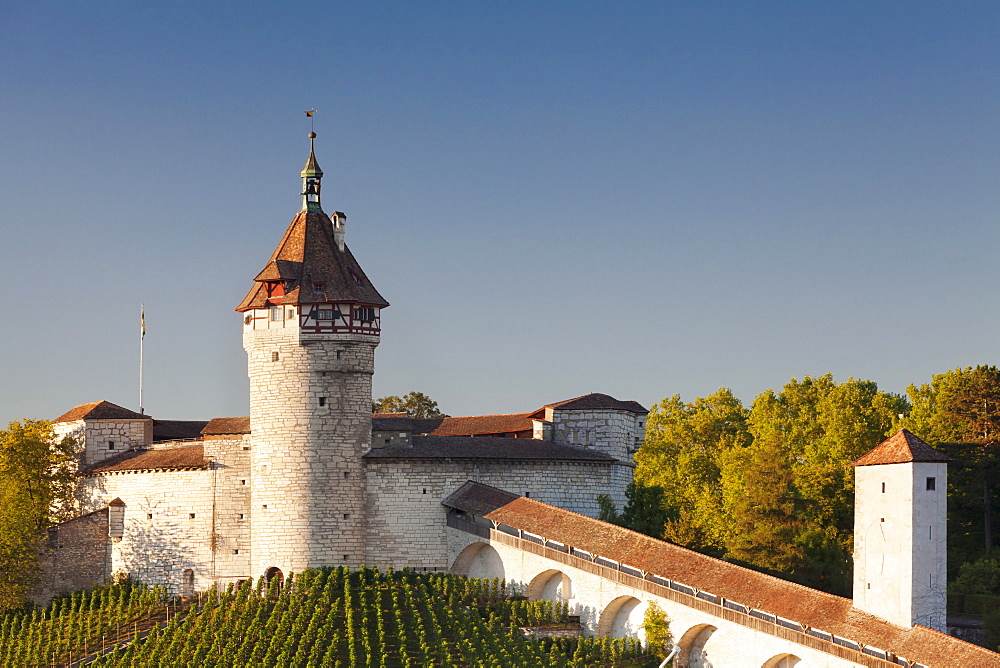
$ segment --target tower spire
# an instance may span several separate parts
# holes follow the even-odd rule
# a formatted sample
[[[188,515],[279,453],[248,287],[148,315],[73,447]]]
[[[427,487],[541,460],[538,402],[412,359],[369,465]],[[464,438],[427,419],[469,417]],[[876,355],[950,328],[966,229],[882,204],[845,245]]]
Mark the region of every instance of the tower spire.
[[[303,180],[303,189],[302,194],[303,200],[302,211],[322,212],[320,199],[321,181],[323,173],[319,166],[315,156],[314,147],[315,132],[311,131],[308,135],[310,142],[310,150],[308,159],[300,174]]]

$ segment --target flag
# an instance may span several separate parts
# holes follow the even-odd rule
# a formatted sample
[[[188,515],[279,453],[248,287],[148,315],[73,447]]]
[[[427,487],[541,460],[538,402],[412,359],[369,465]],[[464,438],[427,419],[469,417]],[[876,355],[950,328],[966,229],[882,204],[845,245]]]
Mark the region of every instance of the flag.
[[[144,338],[146,331],[145,321],[144,314],[144,304],[141,304],[141,314],[140,318],[141,324],[141,339],[145,339]]]
[[[315,112],[315,110],[311,110],[309,111],[305,111],[306,116],[312,118]]]

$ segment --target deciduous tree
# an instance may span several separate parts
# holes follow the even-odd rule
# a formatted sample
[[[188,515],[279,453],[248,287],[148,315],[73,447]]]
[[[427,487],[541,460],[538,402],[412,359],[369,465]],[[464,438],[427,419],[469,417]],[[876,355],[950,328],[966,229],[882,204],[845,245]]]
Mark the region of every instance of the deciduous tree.
[[[438,409],[438,404],[426,395],[420,392],[409,392],[401,398],[397,396],[392,395],[372,400],[372,413],[396,413],[401,412],[415,418],[438,418],[449,417]]]
[[[38,573],[37,552],[46,529],[54,523],[71,515],[73,510],[72,497],[75,479],[74,441],[69,438],[56,440],[49,422],[25,420],[12,422],[0,434],[0,609],[15,607],[20,604],[36,580]]]

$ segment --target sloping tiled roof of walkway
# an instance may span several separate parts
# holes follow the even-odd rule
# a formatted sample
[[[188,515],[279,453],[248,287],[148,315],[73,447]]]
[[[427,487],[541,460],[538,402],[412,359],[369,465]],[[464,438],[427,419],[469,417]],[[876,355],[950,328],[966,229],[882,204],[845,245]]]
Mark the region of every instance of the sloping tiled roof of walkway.
[[[444,505],[588,552],[779,616],[896,654],[929,666],[955,666],[1000,667],[1000,654],[922,626],[903,628],[854,608],[850,599],[826,593],[761,573],[611,524],[470,480],[443,501]]]

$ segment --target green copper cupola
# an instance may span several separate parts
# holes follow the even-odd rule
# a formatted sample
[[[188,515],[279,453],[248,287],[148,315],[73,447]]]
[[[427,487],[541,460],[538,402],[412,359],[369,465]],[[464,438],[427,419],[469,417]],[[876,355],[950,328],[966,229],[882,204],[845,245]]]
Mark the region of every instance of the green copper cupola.
[[[308,136],[310,140],[310,152],[306,163],[300,174],[303,180],[303,198],[302,211],[322,212],[320,200],[321,181],[323,173],[319,166],[314,153],[314,140],[316,136],[316,132],[310,132]]]

